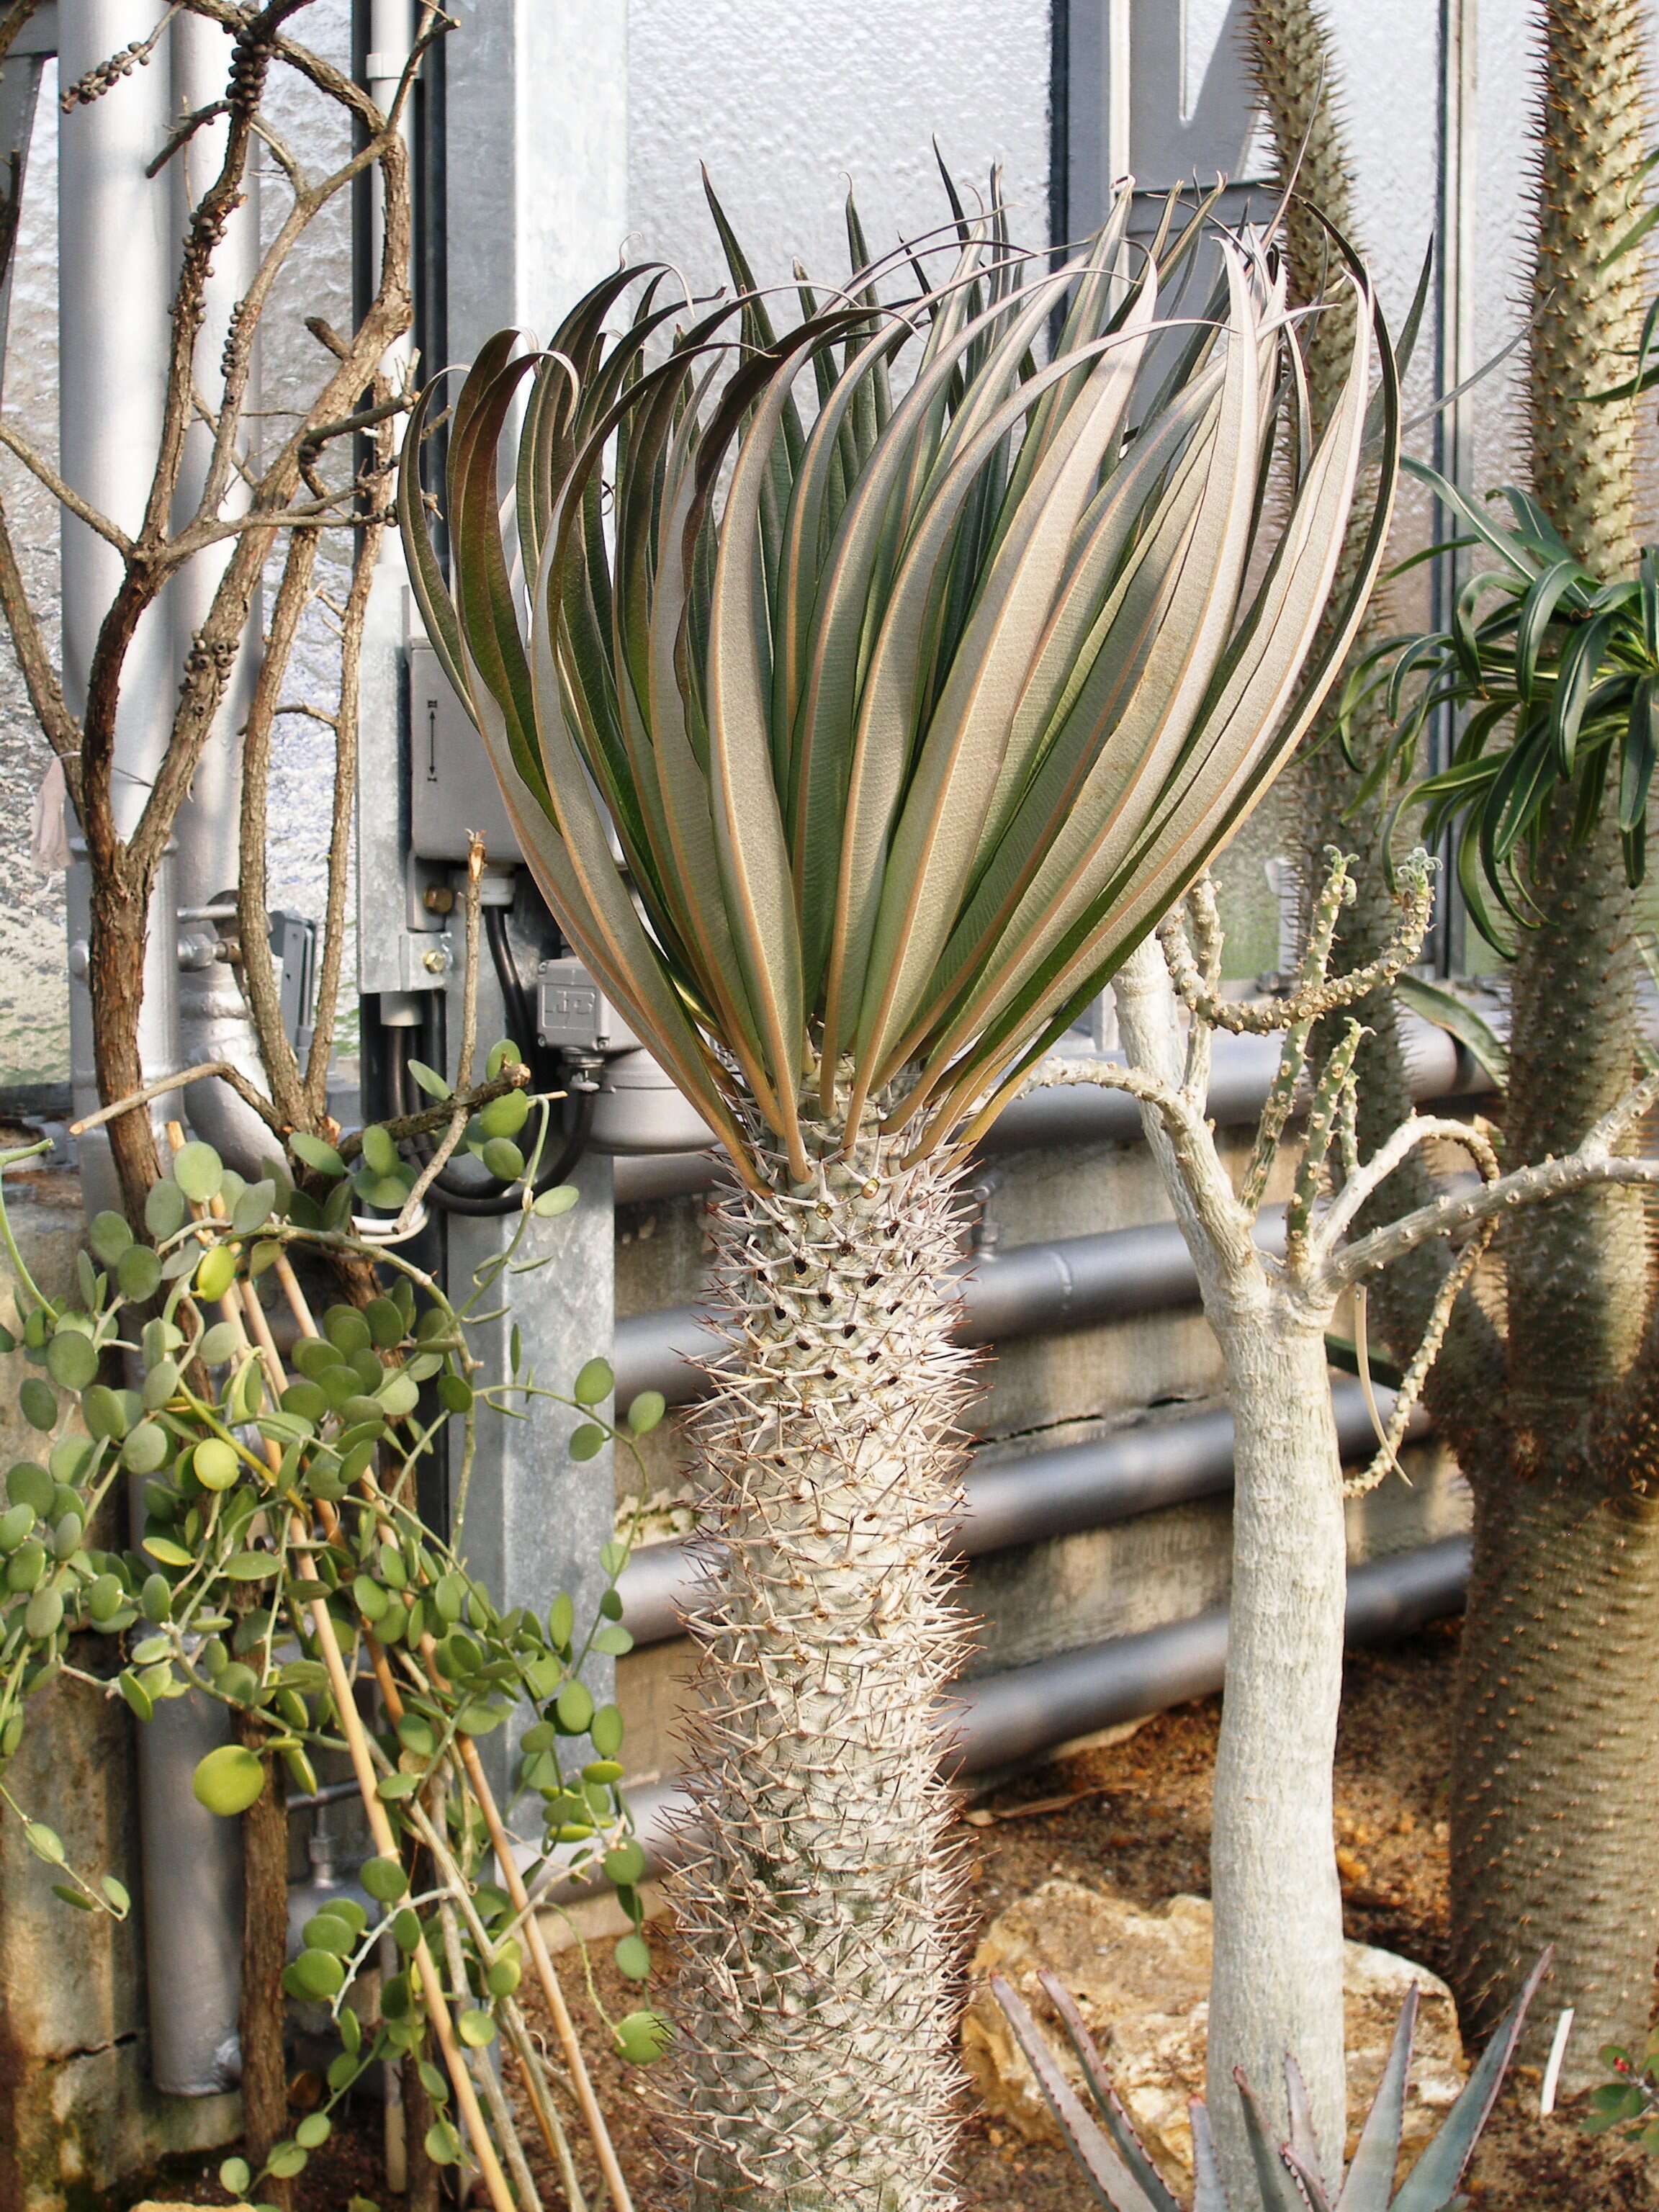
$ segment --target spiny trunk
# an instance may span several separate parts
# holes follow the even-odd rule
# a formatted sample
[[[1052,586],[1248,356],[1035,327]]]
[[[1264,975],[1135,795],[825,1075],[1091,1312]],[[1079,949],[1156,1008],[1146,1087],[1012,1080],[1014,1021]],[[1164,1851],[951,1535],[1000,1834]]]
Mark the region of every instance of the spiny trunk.
[[[1332,1776],[1342,1674],[1346,1560],[1339,1450],[1331,1410],[1322,1324],[1293,1314],[1270,1292],[1258,1310],[1218,1322],[1237,1433],[1229,1648],[1213,1799],[1212,1859],[1215,1948],[1209,2015],[1206,2095],[1224,2176],[1234,2203],[1255,2203],[1257,2188],[1232,2074],[1240,2066],[1281,2130],[1285,2126],[1283,2061],[1293,2054],[1305,2078],[1328,2174],[1338,2172],[1346,2125],[1341,1899],[1334,1850]]]
[[[1547,1478],[1492,1484],[1482,1494],[1460,1678],[1451,1810],[1452,1976],[1465,2028],[1479,2036],[1494,2027],[1526,1971],[1547,1941],[1557,1947],[1547,2009],[1533,2044],[1547,2044],[1559,2007],[1577,2008],[1569,2063],[1576,2084],[1601,2078],[1595,2054],[1608,2040],[1640,2047],[1645,2040],[1659,1932],[1659,1769],[1647,1715],[1655,1620],[1659,1620],[1659,1504],[1596,1494],[1583,1480]]]
[[[1494,2026],[1540,1948],[1555,1945],[1553,2002],[1578,2009],[1566,2078],[1571,2087],[1596,2079],[1599,2046],[1645,2039],[1659,1937],[1659,1740],[1633,1720],[1645,1701],[1654,1620],[1659,1620],[1659,1509],[1642,1497],[1655,1468],[1638,1429],[1601,1437],[1599,1418],[1638,1353],[1649,1294],[1644,1212],[1635,1193],[1601,1189],[1527,1211],[1505,1233],[1509,1370],[1504,1426],[1468,1463],[1477,1500],[1475,1570],[1464,1635],[1451,1838],[1454,1983],[1465,2022],[1476,2033]],[[1509,1147],[1516,1160],[1567,1151],[1633,1080],[1634,915],[1613,823],[1575,847],[1563,806],[1550,824],[1534,888],[1548,918],[1522,945],[1515,975]],[[1535,2057],[1553,2025],[1542,2015],[1530,2037]]]
[[[678,1995],[678,2100],[689,2204],[708,2212],[942,2212],[957,2201],[946,2171],[957,2075],[951,2054],[954,1864],[941,1842],[950,1808],[938,1771],[941,1698],[963,1649],[939,1532],[957,1494],[965,1361],[951,1343],[957,1217],[952,1173],[929,1164],[903,1170],[894,1146],[867,1136],[848,1161],[834,1160],[839,1132],[813,1130],[814,1180],[793,1188],[782,1162],[763,1160],[769,1188],[730,1199],[717,1216],[718,1307],[731,1343],[702,1430],[705,1531],[720,1550],[720,1602],[696,1630],[702,1649],[697,1717],[690,1730],[698,1821],[696,1856],[673,1881],[685,1954]]]

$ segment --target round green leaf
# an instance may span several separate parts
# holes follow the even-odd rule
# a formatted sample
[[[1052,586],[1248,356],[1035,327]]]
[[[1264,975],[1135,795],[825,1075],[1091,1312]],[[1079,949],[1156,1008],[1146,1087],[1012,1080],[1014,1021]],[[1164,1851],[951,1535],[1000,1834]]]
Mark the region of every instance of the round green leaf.
[[[639,2010],[626,2016],[615,2026],[615,2039],[618,2053],[634,2063],[647,2064],[659,2057],[669,2044],[672,2031],[660,2015],[648,2010]]]
[[[307,1995],[318,2001],[331,1998],[343,1988],[345,1979],[345,1967],[341,1959],[330,1951],[313,1948],[301,1949],[293,1964],[294,1976]]]
[[[302,2118],[295,2130],[295,2140],[303,2148],[309,2150],[320,2147],[328,2138],[331,2132],[331,2121],[325,2113],[313,2112]]]
[[[487,2047],[495,2039],[495,2022],[489,2012],[477,2008],[469,2008],[460,2013],[455,2023],[459,2039],[470,2048],[481,2049]]]
[[[524,1176],[526,1164],[523,1153],[517,1144],[507,1138],[491,1138],[482,1147],[483,1164],[490,1173],[503,1182],[516,1182]]]
[[[143,1475],[155,1474],[169,1457],[172,1447],[167,1432],[156,1422],[147,1420],[139,1424],[127,1437],[122,1449],[122,1462],[130,1471]]]
[[[64,1326],[54,1335],[46,1351],[46,1369],[53,1382],[66,1389],[80,1392],[95,1380],[99,1365],[99,1356],[88,1335],[82,1330]]]
[[[37,1539],[31,1537],[18,1547],[7,1561],[4,1579],[7,1589],[17,1593],[32,1593],[40,1584],[45,1571],[46,1561],[46,1547]]]
[[[131,1911],[131,1896],[125,1885],[112,1875],[105,1874],[100,1877],[100,1887],[106,1900],[118,1917],[125,1917]]]
[[[247,2161],[239,2155],[225,2159],[219,2168],[219,2179],[222,2185],[232,2197],[244,2197],[252,2183],[252,2171]]]
[[[226,1243],[216,1245],[204,1255],[196,1271],[194,1285],[197,1295],[206,1303],[215,1303],[227,1295],[235,1278],[237,1255],[234,1246]]]
[[[646,1859],[643,1849],[636,1838],[629,1838],[605,1854],[603,1864],[606,1878],[617,1887],[630,1887],[638,1884],[646,1872]]]
[[[609,1439],[605,1430],[592,1423],[586,1423],[580,1425],[572,1432],[568,1447],[570,1457],[580,1463],[594,1458]]]
[[[451,1096],[451,1088],[441,1074],[422,1061],[411,1057],[406,1063],[410,1076],[428,1095],[440,1101],[447,1100]]]
[[[458,2163],[460,2154],[460,2140],[455,2127],[447,2120],[439,2119],[428,2129],[424,2138],[424,2145],[428,2157],[436,2165],[446,2166]]]
[[[64,1608],[61,1594],[50,1584],[44,1584],[33,1592],[25,1613],[25,1626],[27,1635],[35,1641],[45,1641],[55,1634],[63,1621]]]
[[[479,1112],[478,1125],[486,1139],[514,1138],[523,1127],[530,1114],[530,1101],[525,1090],[515,1089],[488,1103]]]
[[[580,1194],[575,1185],[557,1185],[542,1193],[535,1199],[532,1210],[538,1217],[546,1219],[558,1218],[573,1208],[577,1202]]]
[[[573,1389],[573,1395],[578,1403],[586,1406],[596,1405],[610,1395],[614,1387],[614,1375],[610,1363],[604,1358],[596,1357],[586,1362],[577,1375]]]
[[[623,1738],[623,1722],[620,1709],[613,1704],[600,1708],[593,1717],[588,1732],[594,1749],[602,1759],[613,1759],[621,1747]]]
[[[396,1143],[384,1127],[379,1125],[369,1125],[363,1129],[361,1141],[362,1157],[376,1176],[392,1176],[401,1164]]]
[[[644,1939],[635,1932],[621,1938],[615,1948],[614,1957],[618,1970],[629,1979],[643,1980],[650,1975],[652,1963],[649,1948]]]
[[[188,1209],[184,1194],[175,1181],[167,1180],[152,1186],[146,1197],[144,1209],[145,1225],[150,1235],[159,1241],[164,1241],[178,1232],[188,1217]]]
[[[378,1401],[380,1410],[390,1418],[403,1417],[413,1412],[419,1401],[419,1388],[407,1374],[394,1370],[378,1391]]]
[[[486,1974],[486,1986],[491,1995],[499,1997],[509,1996],[514,1993],[522,1981],[523,1969],[520,1961],[512,1955],[504,1954],[491,1964]]]
[[[37,1516],[33,1507],[26,1503],[9,1506],[0,1516],[0,1554],[10,1556],[30,1534]]]
[[[627,1413],[628,1425],[634,1434],[641,1436],[650,1433],[661,1423],[666,1412],[665,1400],[662,1393],[651,1389],[638,1394],[630,1403]]]
[[[368,1327],[374,1343],[382,1350],[390,1350],[401,1341],[406,1331],[401,1310],[392,1297],[382,1297],[373,1299],[363,1310],[363,1316]]]
[[[82,1411],[88,1431],[94,1437],[118,1441],[125,1437],[129,1425],[122,1397],[104,1384],[94,1383],[86,1389],[82,1396]]]
[[[113,1211],[105,1210],[95,1213],[88,1227],[88,1241],[89,1248],[100,1266],[109,1269],[117,1267],[122,1255],[133,1242],[132,1231],[124,1216]]]
[[[123,1297],[131,1301],[143,1303],[155,1295],[161,1282],[161,1265],[157,1255],[149,1246],[133,1243],[121,1255],[116,1268],[117,1285]]]
[[[46,1468],[34,1462],[23,1461],[10,1467],[6,1478],[6,1490],[9,1499],[15,1504],[27,1504],[41,1516],[49,1515],[53,1504],[56,1486],[52,1477]]]
[[[210,1437],[196,1446],[191,1456],[192,1469],[198,1480],[207,1489],[216,1492],[226,1491],[234,1485],[241,1470],[242,1462],[232,1445],[221,1438]]]
[[[560,1692],[555,1706],[558,1723],[568,1734],[577,1735],[586,1732],[594,1716],[594,1702],[591,1692],[581,1681],[573,1680],[567,1682]]]
[[[173,1177],[186,1199],[198,1204],[205,1204],[217,1195],[224,1181],[223,1164],[213,1147],[199,1140],[186,1143],[173,1158]]]
[[[295,2141],[276,2143],[267,2155],[266,2170],[273,2177],[283,2179],[293,2178],[302,2171],[307,2162],[307,2153]]]
[[[240,1326],[223,1320],[207,1329],[198,1347],[198,1356],[204,1364],[210,1366],[222,1364],[234,1356],[245,1340]]]
[[[355,1307],[341,1304],[330,1307],[323,1316],[322,1326],[325,1337],[338,1353],[349,1359],[353,1354],[370,1349],[372,1340],[370,1326],[364,1314]]]
[[[360,1870],[359,1878],[366,1893],[378,1902],[390,1905],[406,1893],[408,1882],[404,1869],[397,1859],[388,1856],[378,1856],[366,1861]]]
[[[46,1863],[58,1865],[64,1864],[66,1856],[63,1843],[54,1829],[44,1823],[27,1820],[24,1826],[25,1841],[33,1855]]]
[[[224,1818],[242,1814],[259,1798],[264,1787],[264,1770],[259,1759],[246,1747],[234,1743],[220,1746],[198,1762],[192,1779],[192,1791],[198,1801],[210,1811]]]
[[[58,1401],[49,1383],[37,1375],[24,1377],[19,1388],[18,1405],[25,1419],[32,1427],[42,1432],[49,1431],[55,1425],[58,1418]]]
[[[290,1134],[288,1142],[294,1155],[306,1165],[322,1174],[332,1177],[343,1176],[346,1171],[344,1163],[337,1149],[323,1139],[306,1132],[295,1131]]]
[[[147,1690],[133,1673],[126,1672],[118,1678],[117,1687],[124,1700],[139,1720],[146,1723],[153,1717],[154,1703]]]

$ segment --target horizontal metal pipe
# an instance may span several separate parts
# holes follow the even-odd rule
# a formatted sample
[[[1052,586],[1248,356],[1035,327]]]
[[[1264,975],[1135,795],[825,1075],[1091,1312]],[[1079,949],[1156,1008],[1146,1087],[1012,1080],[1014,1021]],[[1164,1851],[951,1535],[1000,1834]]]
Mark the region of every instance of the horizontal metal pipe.
[[[969,1777],[1037,1756],[1077,1737],[1152,1715],[1186,1700],[1212,1694],[1223,1686],[1229,1609],[1223,1604],[1193,1617],[969,1680],[954,1693],[953,1771]],[[1468,1539],[1460,1536],[1361,1565],[1348,1575],[1346,1631],[1350,1643],[1385,1642],[1460,1608],[1471,1559]],[[652,1871],[672,1863],[690,1838],[694,1802],[678,1777],[628,1790],[629,1808]],[[549,1895],[565,1905],[592,1893],[589,1887],[565,1881],[546,1884]]]
[[[1198,1300],[1197,1275],[1181,1231],[1172,1220],[1012,1249],[965,1263],[963,1279],[963,1314],[957,1340],[969,1346],[998,1343],[1181,1307]],[[659,1389],[670,1405],[685,1403],[703,1394],[708,1383],[697,1362],[718,1356],[723,1344],[699,1309],[687,1306],[628,1317],[616,1323],[612,1358],[618,1404],[625,1405],[643,1389]],[[1257,1224],[1257,1241],[1267,1250],[1282,1248],[1283,1209],[1268,1209]]]
[[[1127,1093],[1091,1085],[1072,1085],[1028,1092],[1005,1110],[982,1139],[980,1150],[986,1156],[1049,1146],[1138,1140],[1141,1133],[1139,1107]],[[1215,1036],[1206,1114],[1221,1127],[1237,1127],[1254,1121],[1261,1110],[1278,1065],[1279,1039],[1221,1032]],[[1470,1055],[1446,1032],[1416,1016],[1406,1016],[1401,1024],[1410,1091],[1417,1101],[1490,1091],[1490,1080]],[[708,1188],[720,1172],[716,1156],[702,1151],[618,1158],[616,1166],[616,1200],[618,1205],[658,1201]]]
[[[1120,1522],[1133,1516],[1227,1492],[1233,1478],[1234,1423],[1231,1412],[1218,1408],[1176,1419],[1146,1423],[1081,1443],[1010,1458],[971,1462],[964,1479],[964,1510],[951,1531],[956,1555],[968,1559]],[[647,1546],[635,1553],[618,1579],[623,1623],[640,1647],[679,1635],[684,1614],[696,1608],[709,1587],[700,1556],[688,1543],[672,1541]],[[1333,1407],[1344,1461],[1368,1456],[1376,1441],[1360,1384],[1344,1379],[1332,1384]],[[1387,1418],[1393,1394],[1378,1389],[1379,1409]],[[1429,1425],[1419,1412],[1413,1433],[1424,1434]]]

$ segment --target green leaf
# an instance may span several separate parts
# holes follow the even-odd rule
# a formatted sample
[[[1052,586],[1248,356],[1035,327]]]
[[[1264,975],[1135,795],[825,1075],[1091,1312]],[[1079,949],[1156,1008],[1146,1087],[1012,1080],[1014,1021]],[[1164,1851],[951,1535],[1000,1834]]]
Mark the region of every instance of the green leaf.
[[[579,1680],[572,1680],[566,1682],[557,1696],[555,1710],[558,1723],[563,1731],[572,1735],[586,1733],[594,1717],[594,1703],[591,1692]]]
[[[220,2184],[233,2198],[243,2198],[252,2183],[252,2170],[247,2161],[240,2156],[232,2156],[222,2162],[219,2169]]]
[[[450,1086],[440,1073],[420,1060],[411,1057],[405,1063],[410,1075],[422,1090],[438,1101],[447,1101],[452,1094]]]
[[[209,1811],[223,1817],[233,1817],[248,1809],[263,1794],[265,1778],[263,1763],[249,1748],[239,1744],[228,1744],[217,1747],[198,1762],[192,1778],[192,1794]]]
[[[629,2013],[616,2024],[613,2033],[617,2053],[635,2064],[649,2064],[660,2057],[672,2040],[672,2032],[666,2021],[653,2011],[643,2009]]]
[[[18,1395],[19,1407],[27,1423],[38,1431],[48,1432],[55,1426],[58,1417],[58,1401],[51,1386],[40,1376],[31,1376],[24,1378],[19,1387]]]
[[[60,1388],[79,1392],[97,1379],[99,1356],[88,1335],[84,1331],[63,1326],[55,1334],[46,1351],[46,1372]]]
[[[484,2049],[494,2041],[496,2034],[495,2021],[489,2012],[475,2008],[462,2011],[456,2018],[456,2032],[462,2043],[471,2049]]]
[[[48,1864],[61,1865],[64,1863],[66,1856],[63,1843],[54,1829],[44,1823],[30,1820],[24,1823],[24,1837],[27,1847],[35,1856]]]
[[[571,1434],[568,1447],[570,1457],[580,1463],[592,1459],[609,1440],[608,1431],[592,1423],[579,1425]]]
[[[345,1164],[338,1152],[332,1145],[307,1132],[294,1131],[288,1139],[289,1146],[295,1157],[307,1166],[326,1176],[337,1178],[346,1175]]]
[[[189,1217],[185,1194],[174,1180],[166,1180],[153,1185],[146,1195],[144,1208],[145,1225],[150,1235],[163,1242],[178,1232]]]
[[[588,1732],[594,1750],[602,1759],[614,1758],[623,1744],[624,1727],[621,1709],[612,1704],[599,1708],[593,1715]]]
[[[437,2166],[456,2165],[460,2156],[460,2139],[453,2125],[447,2120],[439,2119],[428,2129],[424,2138],[424,2145],[428,2157]]]
[[[557,1218],[573,1208],[578,1201],[580,1193],[575,1185],[564,1184],[553,1187],[539,1194],[534,1200],[532,1210],[538,1217],[546,1219]]]
[[[395,1858],[377,1856],[364,1863],[358,1876],[367,1893],[378,1902],[389,1905],[406,1893],[408,1887],[407,1875],[400,1862]]]
[[[235,1247],[228,1243],[222,1243],[215,1246],[204,1255],[197,1269],[194,1285],[197,1295],[206,1304],[216,1303],[226,1296],[235,1279],[238,1255]]]
[[[210,1437],[196,1446],[191,1455],[191,1468],[198,1480],[207,1489],[216,1492],[226,1491],[234,1485],[243,1472],[243,1463],[234,1446],[221,1438]]]
[[[133,1243],[132,1233],[125,1216],[106,1209],[95,1214],[88,1226],[88,1242],[92,1253],[100,1266],[107,1269],[116,1269],[123,1255]]]
[[[205,1205],[219,1194],[224,1179],[224,1165],[214,1147],[196,1139],[186,1143],[173,1158],[172,1175],[185,1199],[198,1204]]]
[[[666,1407],[664,1395],[653,1389],[638,1394],[629,1404],[627,1413],[628,1425],[635,1435],[642,1436],[652,1432],[659,1425],[665,1414]]]
[[[143,1304],[155,1296],[161,1281],[161,1262],[152,1247],[133,1243],[123,1252],[116,1266],[117,1285],[123,1297],[133,1303]]]
[[[578,1403],[586,1406],[596,1405],[610,1395],[614,1387],[614,1375],[610,1363],[602,1358],[595,1358],[588,1360],[579,1371],[573,1386],[573,1395]]]

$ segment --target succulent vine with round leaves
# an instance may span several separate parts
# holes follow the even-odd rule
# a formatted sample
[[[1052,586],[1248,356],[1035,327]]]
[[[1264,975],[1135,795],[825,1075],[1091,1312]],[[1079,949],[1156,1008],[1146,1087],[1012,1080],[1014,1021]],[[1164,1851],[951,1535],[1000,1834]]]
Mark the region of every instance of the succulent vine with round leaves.
[[[520,1159],[527,1196],[519,1235],[464,1305],[395,1250],[362,1243],[350,1226],[353,1206],[401,1206],[408,1182],[376,1159],[371,1127],[354,1185],[336,1148],[296,1139],[312,1188],[299,1188],[279,1161],[250,1183],[200,1141],[184,1144],[148,1197],[143,1235],[113,1212],[93,1218],[70,1296],[51,1297],[31,1276],[6,1212],[3,1174],[45,1147],[0,1155],[0,1228],[15,1282],[21,1330],[0,1332],[0,1350],[27,1365],[16,1397],[40,1453],[7,1469],[0,1520],[0,1793],[69,1905],[125,1915],[130,1899],[116,1875],[77,1872],[50,1824],[23,1813],[3,1778],[22,1741],[29,1699],[61,1677],[122,1700],[142,1723],[166,1702],[194,1692],[253,1723],[198,1762],[193,1791],[210,1812],[234,1818],[261,1796],[273,1758],[302,1793],[319,1788],[318,1761],[348,1747],[313,1610],[320,1601],[348,1669],[380,1672],[398,1696],[369,1741],[376,1795],[398,1845],[361,1869],[374,1914],[343,1893],[312,1917],[283,1981],[290,1998],[331,2015],[341,2042],[321,2102],[253,2174],[244,2159],[227,2160],[224,2185],[240,2197],[260,2178],[293,2176],[329,2135],[334,2109],[370,2065],[412,2052],[436,2112],[426,2148],[441,2164],[460,2157],[451,2081],[410,1960],[428,1940],[447,1959],[454,2037],[469,2066],[501,2038],[525,2067],[539,2063],[516,1996],[526,1972],[524,1912],[496,1880],[465,1753],[471,1744],[530,1708],[513,1778],[543,1856],[610,1886],[633,1923],[615,1949],[621,1972],[641,1983],[652,1969],[638,1888],[645,1864],[619,1795],[623,1718],[581,1680],[589,1655],[629,1649],[616,1588],[629,1544],[605,1547],[605,1593],[584,1632],[568,1595],[554,1595],[545,1613],[501,1609],[465,1565],[460,1526],[445,1540],[414,1510],[415,1473],[451,1429],[459,1430],[461,1505],[478,1413],[556,1399],[583,1413],[571,1448],[632,1443],[662,1418],[661,1397],[641,1393],[618,1426],[599,1411],[614,1385],[608,1362],[592,1358],[563,1393],[523,1372],[489,1377],[469,1340],[473,1316],[517,1254],[528,1218],[562,1213],[576,1197],[568,1187],[530,1199],[534,1165]],[[368,1304],[329,1306],[276,1370],[246,1325],[295,1258],[345,1250],[373,1257],[388,1287]],[[645,2063],[662,2048],[662,2023],[644,2005],[606,2026],[620,2054]],[[347,1998],[387,1936],[400,1965],[381,1984],[378,2024],[368,2030]],[[144,1524],[135,1544],[105,1547],[133,1483],[141,1484]]]

